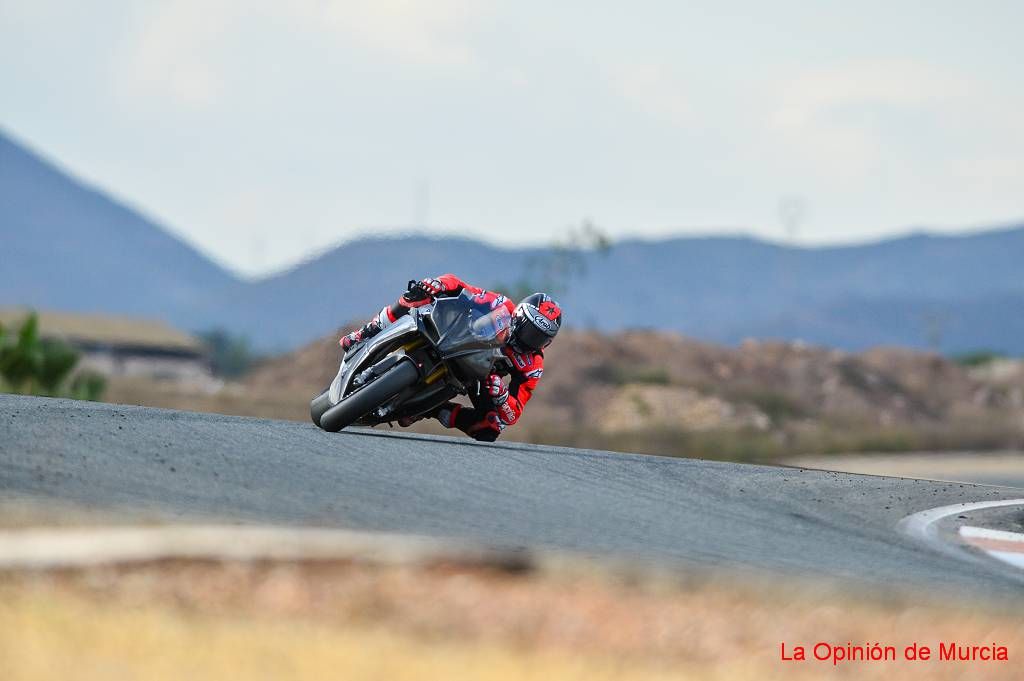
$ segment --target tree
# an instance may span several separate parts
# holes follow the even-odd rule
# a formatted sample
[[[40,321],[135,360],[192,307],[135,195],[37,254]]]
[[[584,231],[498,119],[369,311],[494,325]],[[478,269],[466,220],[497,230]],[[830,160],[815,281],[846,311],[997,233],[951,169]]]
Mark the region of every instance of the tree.
[[[79,360],[79,356],[77,352],[64,342],[44,340],[39,343],[39,366],[37,367],[35,379],[39,392],[44,395],[55,396],[59,394],[60,387],[72,372]]]
[[[33,313],[28,316],[15,336],[13,344],[9,340],[0,351],[0,373],[7,385],[17,392],[30,389],[39,373],[42,362],[42,354],[38,334],[38,317]]]
[[[46,396],[66,396],[94,400],[99,399],[105,388],[105,379],[100,375],[90,372],[80,372],[73,377],[69,388],[67,384],[79,360],[79,354],[64,341],[40,338],[38,316],[31,312],[22,323],[17,333],[12,335],[0,325],[0,381],[6,389],[25,394],[38,394]]]
[[[516,301],[538,291],[548,291],[558,295],[568,290],[573,279],[582,276],[586,273],[586,256],[592,253],[606,255],[612,247],[612,239],[590,219],[584,219],[579,226],[570,227],[563,238],[555,240],[546,250],[531,257],[528,261],[523,275],[517,281],[497,284],[492,288],[509,296]]]
[[[224,329],[213,329],[199,334],[206,345],[210,354],[211,369],[215,375],[231,378],[239,377],[248,371],[258,358],[251,348],[247,338],[233,335]]]

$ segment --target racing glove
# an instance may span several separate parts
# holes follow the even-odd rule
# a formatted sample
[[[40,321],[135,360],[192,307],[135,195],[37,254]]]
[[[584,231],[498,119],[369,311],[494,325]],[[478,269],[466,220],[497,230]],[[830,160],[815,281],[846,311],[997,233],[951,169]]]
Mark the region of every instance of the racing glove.
[[[419,281],[411,280],[408,285],[408,290],[399,300],[399,304],[409,308],[418,307],[432,301],[437,296],[448,291],[448,288],[443,281],[435,278],[427,278]]]
[[[496,406],[504,404],[508,400],[509,394],[508,389],[499,375],[494,374],[490,374],[484,382],[483,387],[486,392]]]
[[[435,297],[447,292],[449,289],[445,282],[439,278],[426,278],[417,283],[418,285],[431,296]]]

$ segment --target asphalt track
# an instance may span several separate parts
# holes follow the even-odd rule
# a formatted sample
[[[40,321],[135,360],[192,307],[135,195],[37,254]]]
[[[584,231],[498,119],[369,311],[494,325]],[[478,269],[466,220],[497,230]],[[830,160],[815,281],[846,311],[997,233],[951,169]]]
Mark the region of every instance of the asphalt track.
[[[131,510],[165,519],[309,525],[468,539],[488,546],[550,548],[692,566],[753,569],[763,573],[836,578],[849,583],[933,590],[938,594],[1024,598],[1024,574],[986,561],[965,561],[922,544],[895,530],[900,520],[911,513],[956,503],[1021,498],[1020,489],[513,444],[482,445],[463,438],[438,438],[364,429],[329,435],[308,424],[82,402],[0,395],[0,497],[53,499],[97,509]]]

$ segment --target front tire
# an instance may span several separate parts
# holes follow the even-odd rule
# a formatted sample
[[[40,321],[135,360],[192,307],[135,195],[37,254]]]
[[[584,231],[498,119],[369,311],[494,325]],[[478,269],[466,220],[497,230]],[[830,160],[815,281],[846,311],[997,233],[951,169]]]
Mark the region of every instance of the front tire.
[[[327,432],[336,432],[350,425],[369,412],[399,394],[402,390],[415,384],[419,379],[419,371],[411,360],[406,359],[401,361],[377,379],[356,392],[344,398],[337,404],[329,408],[320,416],[319,426]]]
[[[310,402],[310,413],[312,421],[319,427],[323,415],[331,406],[329,399],[329,389],[324,391]]]

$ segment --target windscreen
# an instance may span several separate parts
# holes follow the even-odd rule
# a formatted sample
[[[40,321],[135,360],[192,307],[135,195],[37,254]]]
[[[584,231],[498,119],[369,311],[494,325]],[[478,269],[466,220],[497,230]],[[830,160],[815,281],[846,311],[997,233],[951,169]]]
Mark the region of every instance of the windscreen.
[[[473,320],[471,326],[473,335],[480,340],[497,340],[503,343],[507,341],[510,332],[511,322],[511,313],[503,306],[493,309],[489,309],[489,305],[484,305],[487,312],[480,314],[481,310],[474,310],[471,314]]]
[[[462,345],[475,346],[485,345],[496,346],[506,342],[510,333],[511,315],[503,305],[492,310],[490,302],[479,300],[463,292],[459,297],[437,299],[431,317],[440,337],[439,344],[446,349],[453,350]]]

